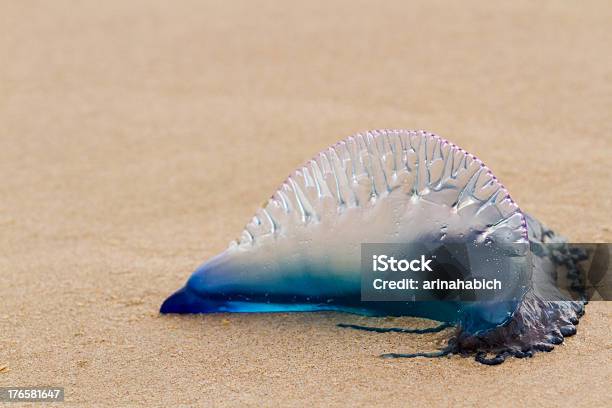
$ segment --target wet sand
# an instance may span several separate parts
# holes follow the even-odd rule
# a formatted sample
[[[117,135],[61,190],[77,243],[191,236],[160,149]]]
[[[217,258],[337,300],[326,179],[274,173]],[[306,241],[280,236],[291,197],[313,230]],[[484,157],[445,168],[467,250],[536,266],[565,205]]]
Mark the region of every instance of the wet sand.
[[[225,248],[290,171],[321,149],[355,132],[376,128],[424,128],[444,136],[481,158],[499,177],[522,208],[576,242],[611,242],[612,72],[612,7],[607,3],[516,2],[493,5],[488,2],[384,2],[320,2],[288,7],[272,2],[78,2],[2,2],[0,3],[0,368],[0,386],[62,385],[72,406],[271,405],[400,405],[603,406],[610,402],[612,377],[611,303],[589,303],[577,335],[551,352],[524,360],[512,359],[498,367],[484,367],[469,358],[382,360],[379,353],[435,350],[449,333],[422,336],[364,333],[336,328],[338,322],[376,324],[375,320],[337,314],[158,316],[157,309],[166,296],[183,284],[196,265]],[[401,319],[383,324],[426,327],[434,322]]]

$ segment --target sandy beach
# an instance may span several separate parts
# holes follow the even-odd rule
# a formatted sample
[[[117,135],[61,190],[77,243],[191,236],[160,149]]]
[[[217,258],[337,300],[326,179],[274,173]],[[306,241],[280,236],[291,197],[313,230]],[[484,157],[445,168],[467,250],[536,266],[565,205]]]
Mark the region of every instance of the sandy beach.
[[[379,128],[426,129],[445,137],[481,158],[503,182],[521,208],[575,242],[612,242],[612,163],[612,8],[609,2],[388,2],[342,1],[289,4],[278,2],[61,1],[0,1],[0,386],[65,386],[66,406],[334,406],[349,405],[432,406],[607,406],[612,396],[612,303],[591,301],[575,335],[552,352],[487,368],[470,358],[391,360],[378,358],[380,353],[426,351],[441,347],[450,332],[425,335],[381,334],[342,330],[337,322],[427,327],[436,323],[417,319],[372,319],[334,313],[303,314],[159,316],[159,306],[200,263],[223,250],[288,174],[318,151],[356,132]]]

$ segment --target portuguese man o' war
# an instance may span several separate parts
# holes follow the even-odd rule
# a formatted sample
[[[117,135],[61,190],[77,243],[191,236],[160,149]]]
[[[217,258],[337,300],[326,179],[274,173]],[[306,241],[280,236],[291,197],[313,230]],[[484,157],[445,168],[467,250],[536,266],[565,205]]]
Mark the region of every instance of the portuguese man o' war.
[[[502,363],[508,356],[531,357],[536,351],[550,351],[566,337],[574,334],[586,302],[565,299],[551,281],[557,266],[575,267],[581,256],[566,245],[563,239],[533,218],[522,212],[490,170],[477,158],[452,143],[426,131],[378,130],[350,137],[323,151],[292,173],[246,226],[239,239],[233,241],[225,251],[204,263],[191,276],[185,286],[167,299],[160,308],[162,313],[273,312],[339,311],[369,316],[404,316],[423,317],[441,321],[442,325],[431,329],[380,328],[344,325],[339,326],[381,332],[424,333],[455,326],[455,332],[444,349],[434,352],[409,354],[393,353],[385,357],[431,357],[451,354],[474,355],[477,361],[490,365]],[[488,268],[483,262],[471,265],[489,278],[501,274],[515,282],[517,290],[514,296],[498,302],[482,301],[463,302],[454,300],[369,302],[361,300],[361,243],[403,243],[408,242],[446,243],[487,242],[502,248],[512,248],[509,262],[502,268]],[[546,248],[546,243],[559,243],[554,255]]]

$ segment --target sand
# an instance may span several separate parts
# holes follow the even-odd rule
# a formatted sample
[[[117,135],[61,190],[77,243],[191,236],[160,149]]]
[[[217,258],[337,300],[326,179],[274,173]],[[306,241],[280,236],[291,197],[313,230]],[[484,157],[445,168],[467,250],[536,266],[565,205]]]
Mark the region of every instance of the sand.
[[[279,2],[119,1],[5,1],[0,4],[0,362],[0,386],[64,385],[69,406],[269,405],[397,405],[604,406],[610,402],[612,377],[611,303],[591,302],[577,335],[551,353],[524,360],[513,359],[498,367],[484,367],[470,358],[382,360],[379,353],[434,350],[449,333],[421,336],[364,333],[336,328],[336,322],[378,322],[340,314],[158,316],[158,308],[165,297],[180,286],[199,263],[222,250],[291,170],[321,149],[353,133],[374,128],[425,128],[444,136],[480,157],[501,179],[521,207],[576,242],[612,242],[610,175],[612,168],[612,8],[608,2],[372,2],[350,1],[284,5]],[[429,326],[434,322],[402,319],[381,324]]]

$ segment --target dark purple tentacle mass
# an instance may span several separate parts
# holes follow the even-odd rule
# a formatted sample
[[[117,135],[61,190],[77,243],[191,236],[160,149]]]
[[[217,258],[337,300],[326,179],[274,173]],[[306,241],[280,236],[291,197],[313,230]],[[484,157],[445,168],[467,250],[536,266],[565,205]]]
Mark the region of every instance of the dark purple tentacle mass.
[[[580,318],[584,315],[586,302],[567,299],[550,283],[550,287],[540,287],[535,286],[530,289],[508,323],[500,327],[481,333],[470,333],[462,329],[461,324],[457,329],[455,336],[449,340],[448,348],[454,353],[465,355],[475,355],[476,361],[488,365],[502,364],[508,357],[524,358],[533,356],[535,352],[550,352],[567,337],[575,335]],[[534,266],[534,278],[533,282],[552,282],[560,266],[565,268],[569,280],[577,276],[577,263],[585,259],[587,254],[565,243],[565,239],[559,236],[533,218],[527,215],[530,245],[535,249],[533,258]],[[557,244],[553,254],[548,247],[540,244]],[[558,292],[557,299],[551,300],[550,292]],[[572,286],[580,290],[580,282],[576,281]],[[550,279],[541,279],[543,275]],[[547,292],[546,296],[540,295]]]

